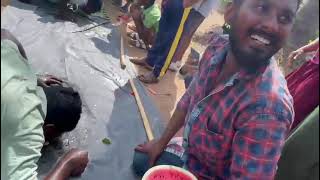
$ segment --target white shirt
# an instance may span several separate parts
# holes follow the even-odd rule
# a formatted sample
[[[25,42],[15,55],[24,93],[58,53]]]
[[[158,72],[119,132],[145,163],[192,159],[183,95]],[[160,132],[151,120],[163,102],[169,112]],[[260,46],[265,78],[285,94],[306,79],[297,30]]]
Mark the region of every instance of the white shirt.
[[[208,17],[213,9],[217,7],[218,3],[218,1],[216,0],[200,0],[200,1],[192,6],[194,10],[198,11],[200,13],[205,17]]]

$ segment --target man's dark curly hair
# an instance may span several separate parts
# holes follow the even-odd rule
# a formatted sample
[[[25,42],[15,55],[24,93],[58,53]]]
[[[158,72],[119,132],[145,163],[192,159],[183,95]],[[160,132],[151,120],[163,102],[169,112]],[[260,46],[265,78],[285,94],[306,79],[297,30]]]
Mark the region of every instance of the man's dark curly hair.
[[[61,133],[70,131],[74,129],[78,123],[82,110],[82,102],[78,92],[74,91],[71,87],[65,87],[58,85],[60,86],[52,86],[43,88],[47,99],[47,114],[45,120],[45,124],[54,124]]]

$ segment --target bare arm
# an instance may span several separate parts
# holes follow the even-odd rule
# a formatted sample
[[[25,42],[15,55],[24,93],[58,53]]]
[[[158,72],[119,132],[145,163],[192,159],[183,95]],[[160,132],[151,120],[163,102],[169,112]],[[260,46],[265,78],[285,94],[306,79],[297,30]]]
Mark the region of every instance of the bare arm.
[[[152,29],[146,28],[143,24],[142,18],[141,16],[139,21],[134,21],[136,26],[137,32],[139,35],[139,36],[145,44],[147,49],[149,49],[148,43],[149,45],[148,37],[146,35],[150,33],[148,32],[153,30]]]
[[[177,108],[174,112],[169,122],[165,131],[159,140],[160,143],[165,147],[168,143],[179,130],[183,127],[185,121],[186,113],[188,113],[184,110]]]
[[[298,58],[298,57],[304,53],[308,52],[317,51],[315,50],[319,49],[319,38],[318,38],[312,42],[311,43],[304,46],[290,53],[289,57],[288,58],[288,65],[289,67],[292,66],[292,62]]]
[[[66,154],[65,154],[55,167],[44,179],[45,180],[64,180],[68,179],[73,176],[79,176],[82,174],[86,167],[89,160],[88,159],[88,152],[79,150],[77,149],[72,149]]]
[[[195,88],[195,82],[197,81],[193,80],[188,89],[180,100],[167,126],[165,131],[160,138],[160,139],[150,141],[150,142],[138,145],[135,149],[135,150],[146,153],[149,155],[149,163],[151,167],[156,161],[158,157],[163,151],[164,150],[171,139],[179,130],[179,129],[183,127],[186,117],[190,102],[190,96]],[[197,73],[195,76],[197,77]]]
[[[142,10],[139,4],[135,3],[130,6],[130,15],[132,16],[134,23],[136,27],[137,32],[139,35],[139,39],[140,37],[145,44],[147,49],[149,48],[148,44],[148,40],[145,35],[149,33],[147,31],[151,30],[152,29],[147,29],[143,24]]]
[[[135,149],[137,151],[144,152],[142,153],[147,153],[149,157],[149,165],[152,166],[154,165],[159,156],[164,150],[171,139],[178,131],[183,125],[185,120],[186,112],[182,110],[177,108],[174,113],[170,120],[169,124],[168,124],[166,129],[160,139],[150,141],[150,142],[138,145]]]
[[[310,43],[300,48],[298,49],[300,49],[304,52],[309,52],[316,51],[319,47],[319,38],[316,39]]]
[[[68,179],[71,175],[71,169],[65,165],[64,165],[61,163],[60,163],[43,179],[46,180],[63,180]]]

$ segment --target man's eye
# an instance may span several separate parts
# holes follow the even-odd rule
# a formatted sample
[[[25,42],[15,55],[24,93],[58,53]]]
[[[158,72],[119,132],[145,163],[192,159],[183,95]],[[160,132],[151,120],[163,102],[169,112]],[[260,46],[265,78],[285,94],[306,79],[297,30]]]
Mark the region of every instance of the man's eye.
[[[292,22],[292,18],[288,17],[290,16],[283,16],[285,15],[279,17],[279,22],[283,24],[288,24]]]
[[[268,11],[268,7],[264,5],[261,5],[257,6],[257,11],[260,13],[266,13]]]

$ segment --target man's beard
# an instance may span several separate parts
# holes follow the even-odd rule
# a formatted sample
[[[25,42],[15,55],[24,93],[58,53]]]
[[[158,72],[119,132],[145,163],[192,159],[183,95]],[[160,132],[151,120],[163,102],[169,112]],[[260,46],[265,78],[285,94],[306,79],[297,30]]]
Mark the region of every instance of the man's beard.
[[[252,52],[248,52],[244,51],[239,40],[239,37],[237,36],[237,32],[236,28],[231,27],[230,33],[229,34],[229,38],[231,50],[234,56],[237,63],[243,68],[250,71],[256,71],[260,67],[268,65],[270,61],[269,61],[273,54],[269,55],[265,55],[263,56],[257,51]]]

